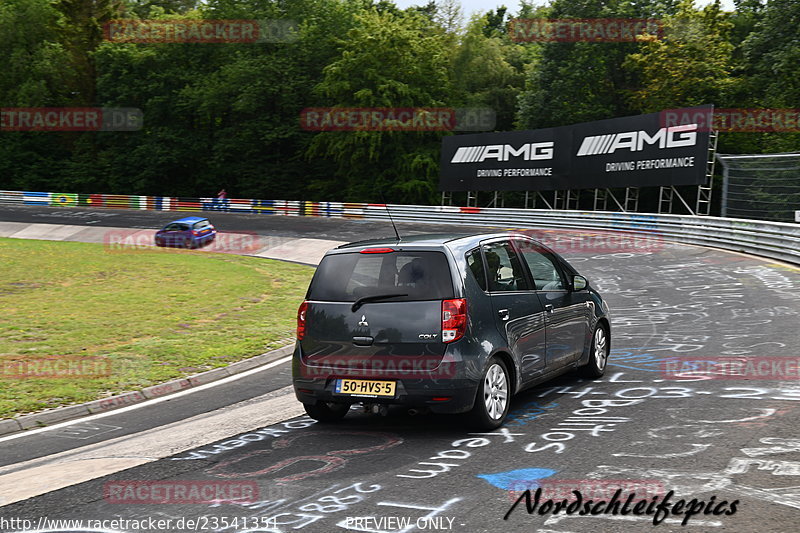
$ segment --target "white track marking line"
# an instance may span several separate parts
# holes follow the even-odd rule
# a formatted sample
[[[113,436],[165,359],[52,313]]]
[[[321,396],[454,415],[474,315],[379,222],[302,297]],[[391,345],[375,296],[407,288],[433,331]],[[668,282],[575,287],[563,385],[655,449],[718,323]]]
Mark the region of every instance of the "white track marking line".
[[[231,376],[182,391],[149,400],[129,406],[72,420],[41,428],[25,431],[0,438],[0,443],[44,432],[94,420],[154,405],[164,401],[170,400],[196,392],[237,380],[274,367],[290,361],[293,356],[288,356],[262,366]]]

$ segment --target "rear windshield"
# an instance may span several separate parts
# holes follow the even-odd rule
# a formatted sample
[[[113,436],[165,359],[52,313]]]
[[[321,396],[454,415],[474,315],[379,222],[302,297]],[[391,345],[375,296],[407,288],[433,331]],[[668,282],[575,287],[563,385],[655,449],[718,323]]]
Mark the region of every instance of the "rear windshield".
[[[193,227],[195,229],[201,229],[210,226],[210,224],[208,220],[201,220],[203,221],[196,222]]]
[[[437,300],[454,298],[452,281],[446,256],[442,252],[423,251],[419,252],[397,252],[378,254],[351,253],[330,255],[323,258],[312,280],[307,299],[322,301],[335,301],[352,302],[365,296],[396,294],[406,294],[406,296],[392,298],[388,301]]]
[[[178,223],[172,223],[165,226],[164,230],[171,231],[185,231],[189,228],[186,225]]]

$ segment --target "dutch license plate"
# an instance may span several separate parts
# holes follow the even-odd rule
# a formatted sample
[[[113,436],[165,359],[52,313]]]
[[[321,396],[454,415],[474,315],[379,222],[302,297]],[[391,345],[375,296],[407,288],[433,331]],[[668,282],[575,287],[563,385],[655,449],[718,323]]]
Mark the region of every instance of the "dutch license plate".
[[[396,382],[392,381],[381,381],[350,379],[337,379],[335,385],[335,393],[353,396],[378,397],[393,397],[395,393]]]

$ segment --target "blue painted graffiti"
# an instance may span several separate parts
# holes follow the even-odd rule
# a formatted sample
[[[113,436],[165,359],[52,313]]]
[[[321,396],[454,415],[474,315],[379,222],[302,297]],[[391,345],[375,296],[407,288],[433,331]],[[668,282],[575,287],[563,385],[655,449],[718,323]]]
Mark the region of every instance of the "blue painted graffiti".
[[[558,471],[542,468],[526,468],[490,474],[480,474],[476,476],[486,481],[497,488],[508,490],[523,491],[529,489],[534,490],[539,487],[539,480],[550,477]]]
[[[508,416],[504,425],[514,427],[522,426],[541,417],[549,409],[553,409],[559,405],[555,402],[550,402],[546,403],[538,401],[532,401],[515,408]]]

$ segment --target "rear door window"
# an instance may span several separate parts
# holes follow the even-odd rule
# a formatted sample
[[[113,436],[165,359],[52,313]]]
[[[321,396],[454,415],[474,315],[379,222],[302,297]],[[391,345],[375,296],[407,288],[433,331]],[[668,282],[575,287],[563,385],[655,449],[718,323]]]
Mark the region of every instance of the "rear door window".
[[[405,294],[406,296],[393,298],[389,301],[408,301],[449,299],[455,297],[447,258],[443,252],[423,251],[418,252],[405,251],[377,254],[347,253],[326,256],[319,265],[310,285],[308,300],[353,302],[365,296],[393,294]]]
[[[527,279],[517,254],[509,241],[503,241],[484,245],[484,253],[486,260],[487,275],[489,291],[500,292],[529,290]]]

